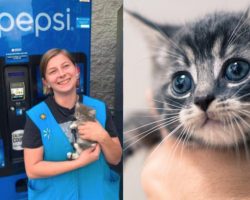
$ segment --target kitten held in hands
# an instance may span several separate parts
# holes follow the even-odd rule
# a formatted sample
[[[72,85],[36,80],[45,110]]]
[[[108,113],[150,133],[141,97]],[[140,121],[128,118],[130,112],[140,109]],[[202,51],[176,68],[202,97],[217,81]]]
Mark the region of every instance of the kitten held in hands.
[[[72,160],[73,159],[77,159],[83,150],[87,149],[91,147],[95,147],[96,146],[96,142],[80,138],[80,136],[78,133],[77,129],[79,125],[89,121],[95,121],[95,117],[96,111],[78,102],[77,102],[75,106],[75,111],[74,116],[75,120],[70,126],[71,131],[72,129],[72,134],[74,134],[74,139],[73,146],[75,150],[75,152],[68,152],[67,155],[68,159]]]

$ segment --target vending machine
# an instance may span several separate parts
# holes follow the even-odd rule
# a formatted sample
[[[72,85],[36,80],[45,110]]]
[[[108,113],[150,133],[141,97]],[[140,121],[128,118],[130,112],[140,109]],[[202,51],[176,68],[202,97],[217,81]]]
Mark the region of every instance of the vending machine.
[[[91,24],[91,4],[90,0],[42,0],[0,0],[0,97],[0,136],[0,199],[4,200],[27,199],[27,178],[24,168],[22,142],[22,137],[24,132],[25,116],[25,111],[45,98],[39,67],[41,56],[48,50],[52,48],[58,48],[65,49],[71,53],[76,60],[80,70],[80,82],[78,90],[79,93],[89,94],[90,70],[90,46]]]

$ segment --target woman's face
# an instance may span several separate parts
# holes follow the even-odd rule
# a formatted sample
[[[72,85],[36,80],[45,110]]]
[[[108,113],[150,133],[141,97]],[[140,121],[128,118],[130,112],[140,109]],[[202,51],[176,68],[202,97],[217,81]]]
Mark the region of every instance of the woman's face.
[[[51,58],[47,65],[44,82],[48,87],[52,88],[54,95],[67,93],[70,92],[75,91],[76,87],[78,72],[77,68],[68,57],[61,53]]]

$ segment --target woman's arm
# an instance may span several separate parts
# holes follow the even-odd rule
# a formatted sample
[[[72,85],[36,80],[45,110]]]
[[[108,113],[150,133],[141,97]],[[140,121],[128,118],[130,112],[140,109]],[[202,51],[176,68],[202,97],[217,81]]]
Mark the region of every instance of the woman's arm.
[[[82,139],[85,139],[95,141],[99,143],[106,159],[108,163],[115,165],[116,165],[120,162],[122,154],[122,148],[119,140],[118,137],[111,137],[108,132],[104,129],[98,121],[94,121],[96,122],[85,122],[85,123],[78,126],[78,131]]]
[[[24,159],[26,172],[28,177],[31,178],[41,178],[46,177],[53,176],[67,172],[86,165],[96,160],[98,160],[100,152],[100,147],[98,144],[95,148],[90,148],[82,152],[78,159],[70,161],[62,161],[58,162],[46,161],[43,160],[43,147],[33,148],[35,149],[28,148],[24,148]]]
[[[106,159],[109,163],[113,165],[117,165],[120,162],[122,154],[122,148],[119,140],[118,137],[110,137],[108,133],[106,133],[107,135],[101,140],[99,142],[100,145]]]

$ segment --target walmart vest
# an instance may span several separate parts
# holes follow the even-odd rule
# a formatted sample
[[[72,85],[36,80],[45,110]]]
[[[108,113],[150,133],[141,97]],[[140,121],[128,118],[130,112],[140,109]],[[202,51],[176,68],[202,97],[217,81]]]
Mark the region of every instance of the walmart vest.
[[[110,169],[102,152],[98,160],[88,165],[69,172],[47,178],[29,179],[28,184],[28,198],[31,200],[45,200],[49,199],[58,200],[119,200],[119,175]],[[73,148],[64,132],[56,121],[45,102],[40,103],[28,111],[27,114],[40,130],[42,140],[44,149],[44,160],[49,161],[63,161],[67,160],[67,152],[73,152]],[[105,126],[106,118],[106,109],[104,103],[96,99],[90,97],[84,96],[83,101],[84,104],[96,110],[96,117],[103,127]]]

